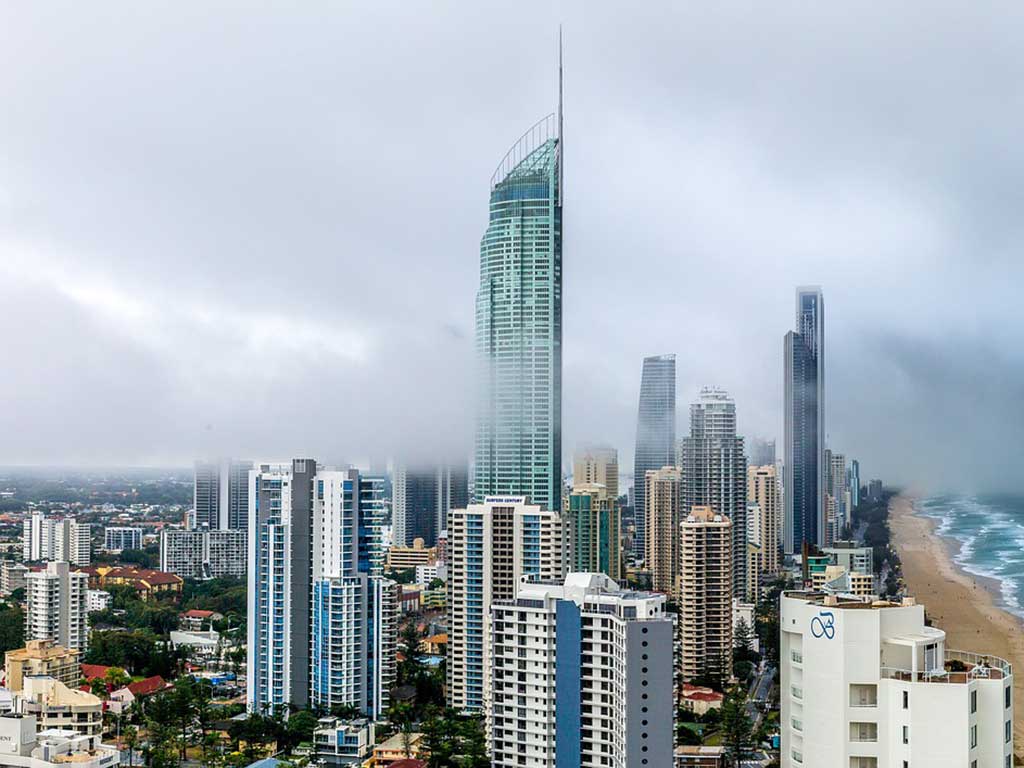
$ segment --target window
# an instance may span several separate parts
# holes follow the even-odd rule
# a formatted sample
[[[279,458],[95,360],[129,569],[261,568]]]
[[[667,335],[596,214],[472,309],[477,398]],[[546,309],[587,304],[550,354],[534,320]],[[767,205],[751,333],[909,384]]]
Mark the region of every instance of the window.
[[[1004,725],[1004,739],[1005,743],[1009,743],[1012,739],[1012,721],[1006,721]]]
[[[975,726],[971,726],[970,735],[970,748],[974,748],[977,747],[977,725],[973,725]],[[972,766],[976,766],[976,761],[972,761]]]
[[[1006,687],[1004,690],[1004,707],[1008,709],[1012,703],[1012,698],[1011,687]]]
[[[977,690],[970,692],[970,713],[977,713]]]
[[[902,728],[902,740],[903,744],[909,744],[909,727],[905,725]]]
[[[902,705],[903,709],[908,709],[909,701],[909,691],[903,691],[902,696]]]

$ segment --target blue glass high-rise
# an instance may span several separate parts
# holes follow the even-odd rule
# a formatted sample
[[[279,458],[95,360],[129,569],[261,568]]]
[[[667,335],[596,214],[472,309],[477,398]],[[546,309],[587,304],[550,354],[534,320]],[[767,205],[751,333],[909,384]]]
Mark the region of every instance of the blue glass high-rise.
[[[639,399],[634,467],[634,529],[633,552],[635,558],[645,558],[646,532],[645,478],[647,471],[675,465],[676,441],[676,375],[675,354],[644,358]]]
[[[786,553],[800,553],[804,543],[819,547],[824,545],[825,527],[825,513],[826,463],[824,458],[825,417],[824,364],[824,309],[822,293],[820,287],[802,287],[797,289],[796,330],[786,334],[784,342],[784,427],[785,495],[784,540]]]

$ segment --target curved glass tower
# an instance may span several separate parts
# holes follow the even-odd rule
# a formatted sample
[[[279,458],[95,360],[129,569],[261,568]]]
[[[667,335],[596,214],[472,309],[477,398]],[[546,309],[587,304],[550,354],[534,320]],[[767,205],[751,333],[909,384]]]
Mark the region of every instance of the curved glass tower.
[[[524,496],[547,511],[561,508],[562,230],[561,161],[560,121],[553,113],[537,123],[508,151],[491,180],[489,223],[480,246],[480,282],[476,304],[476,342],[481,392],[475,442],[474,496],[478,501],[496,495]]]

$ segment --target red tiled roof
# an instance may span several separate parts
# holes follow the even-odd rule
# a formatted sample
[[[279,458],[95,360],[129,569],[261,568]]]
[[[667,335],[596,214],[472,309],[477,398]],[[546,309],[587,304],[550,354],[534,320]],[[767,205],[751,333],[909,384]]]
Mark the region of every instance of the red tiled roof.
[[[146,696],[164,689],[169,685],[161,676],[157,675],[143,680],[131,683],[127,687],[130,692],[136,697]]]
[[[205,619],[213,616],[215,612],[210,610],[194,609],[190,609],[182,614],[183,617]]]
[[[84,678],[91,681],[96,678],[104,678],[108,670],[112,669],[112,667],[93,664],[84,664],[81,665],[81,673]]]
[[[688,700],[697,701],[714,702],[723,700],[723,694],[712,692],[697,692],[684,693],[683,696]]]

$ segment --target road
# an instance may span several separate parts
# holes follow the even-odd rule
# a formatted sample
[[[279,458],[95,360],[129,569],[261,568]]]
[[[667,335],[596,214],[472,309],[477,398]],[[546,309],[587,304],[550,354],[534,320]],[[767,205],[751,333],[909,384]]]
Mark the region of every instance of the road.
[[[764,660],[759,666],[757,674],[748,691],[747,712],[756,730],[764,713],[764,706],[767,701],[775,675],[775,670],[773,666]]]

